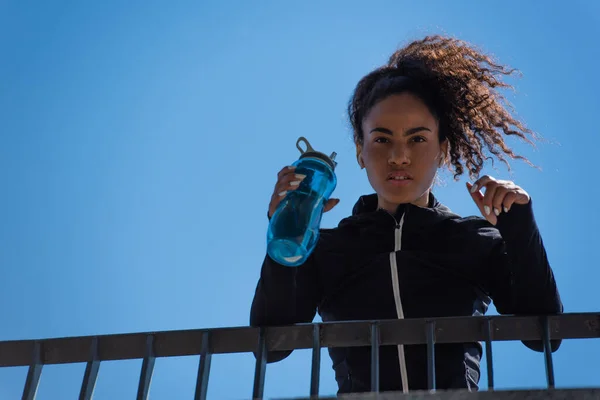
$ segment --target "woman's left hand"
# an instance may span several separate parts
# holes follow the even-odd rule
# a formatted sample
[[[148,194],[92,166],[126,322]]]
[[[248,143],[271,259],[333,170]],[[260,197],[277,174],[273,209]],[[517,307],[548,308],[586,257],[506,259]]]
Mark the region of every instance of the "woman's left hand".
[[[486,175],[478,179],[474,184],[468,183],[466,185],[475,203],[484,217],[493,225],[497,225],[497,217],[503,212],[508,213],[513,204],[517,204],[524,205],[530,203],[530,197],[528,193],[511,181],[497,180],[490,176]],[[480,190],[485,188],[485,194]]]

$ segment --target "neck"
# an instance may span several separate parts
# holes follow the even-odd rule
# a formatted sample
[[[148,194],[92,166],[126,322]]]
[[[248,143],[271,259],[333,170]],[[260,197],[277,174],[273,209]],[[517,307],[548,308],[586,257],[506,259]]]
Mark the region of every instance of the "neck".
[[[426,208],[429,204],[429,196],[430,192],[428,189],[423,195],[413,201],[404,203],[398,203],[390,202],[384,199],[380,196],[378,196],[378,208],[383,209],[391,213],[395,213],[397,209],[400,204],[407,204],[405,203],[416,205],[416,206]]]

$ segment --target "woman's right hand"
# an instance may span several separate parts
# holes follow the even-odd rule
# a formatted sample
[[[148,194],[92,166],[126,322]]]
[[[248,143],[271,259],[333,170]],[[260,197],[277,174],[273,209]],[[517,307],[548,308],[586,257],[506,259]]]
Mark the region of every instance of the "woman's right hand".
[[[286,166],[277,174],[277,180],[269,206],[268,217],[271,218],[276,210],[279,204],[285,197],[288,192],[297,189],[302,181],[307,176],[295,173],[296,167],[292,166]],[[330,198],[326,203],[324,207],[324,212],[328,212],[338,204],[340,200],[338,199]]]

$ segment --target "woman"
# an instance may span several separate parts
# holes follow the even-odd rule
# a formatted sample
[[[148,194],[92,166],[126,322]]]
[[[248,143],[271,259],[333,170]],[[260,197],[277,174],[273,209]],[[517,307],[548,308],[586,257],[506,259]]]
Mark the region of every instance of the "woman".
[[[366,173],[375,193],[359,197],[350,216],[333,229],[322,229],[317,247],[306,263],[297,268],[284,267],[265,256],[251,311],[251,326],[270,326],[312,322],[317,310],[324,321],[362,320],[483,315],[492,299],[500,314],[540,315],[561,313],[563,308],[532,210],[532,200],[526,191],[512,182],[484,176],[466,185],[465,196],[469,195],[482,213],[482,217],[460,217],[441,204],[431,191],[438,169],[448,167],[457,179],[466,168],[473,179],[479,175],[485,159],[484,148],[500,160],[519,158],[505,143],[503,135],[515,135],[529,141],[532,132],[508,112],[497,89],[509,87],[498,78],[513,73],[462,41],[435,35],[410,44],[394,53],[387,64],[363,77],[354,91],[348,110],[354,133],[357,162]],[[427,389],[426,347],[422,345],[382,346],[380,356],[380,390],[386,391]],[[479,343],[436,344],[436,385],[438,389],[460,389],[477,390],[482,349]],[[340,393],[370,391],[370,348],[355,348],[334,348],[329,350]],[[269,209],[270,217],[286,192],[296,189],[303,178],[287,167],[280,171]],[[285,358],[290,352],[269,353],[269,363]],[[541,351],[539,343],[524,342],[532,350]],[[329,210],[340,201],[331,198],[324,209]]]

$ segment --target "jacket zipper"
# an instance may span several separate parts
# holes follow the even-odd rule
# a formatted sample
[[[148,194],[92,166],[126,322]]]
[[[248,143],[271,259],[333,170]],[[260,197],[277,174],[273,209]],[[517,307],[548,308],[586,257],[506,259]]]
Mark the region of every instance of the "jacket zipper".
[[[405,210],[399,223],[394,216],[390,213],[396,223],[394,231],[394,251],[390,253],[390,264],[392,284],[395,304],[398,319],[404,319],[404,313],[400,295],[398,271],[397,265],[396,252],[402,250],[402,230],[406,213]],[[407,369],[404,349],[404,345],[397,345],[403,393],[409,393],[408,382]]]

